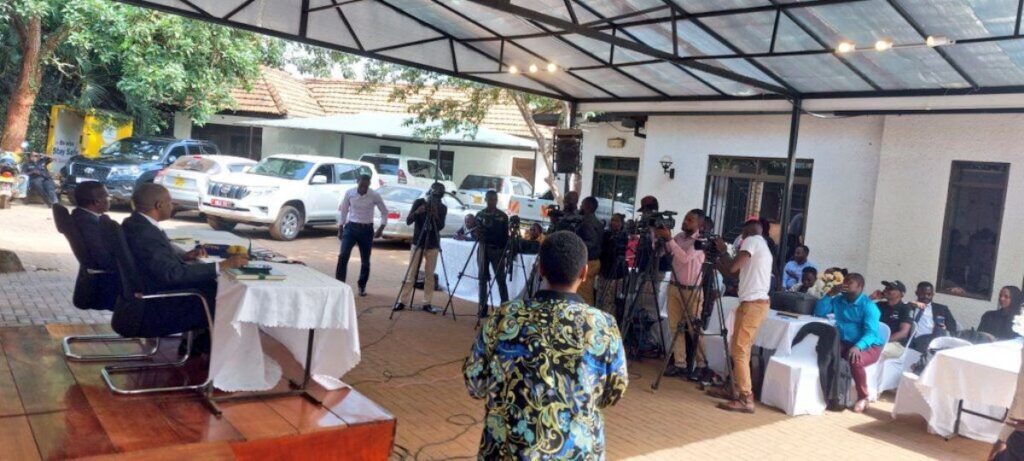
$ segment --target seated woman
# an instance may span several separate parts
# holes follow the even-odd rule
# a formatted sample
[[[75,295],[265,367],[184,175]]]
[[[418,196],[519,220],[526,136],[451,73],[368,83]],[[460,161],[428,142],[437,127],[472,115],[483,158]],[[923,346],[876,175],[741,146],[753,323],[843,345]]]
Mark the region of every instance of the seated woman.
[[[987,312],[982,316],[978,329],[979,332],[991,334],[997,340],[1007,340],[1016,338],[1018,336],[1012,329],[1014,317],[1021,314],[1022,302],[1024,299],[1021,289],[1015,286],[1006,286],[1001,289],[998,300],[998,308],[994,310]]]

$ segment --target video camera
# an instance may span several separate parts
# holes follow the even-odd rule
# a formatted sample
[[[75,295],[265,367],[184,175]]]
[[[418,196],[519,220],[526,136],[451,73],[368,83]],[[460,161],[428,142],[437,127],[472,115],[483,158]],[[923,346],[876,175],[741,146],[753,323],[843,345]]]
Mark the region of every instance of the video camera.
[[[712,260],[716,259],[720,256],[720,252],[714,242],[722,237],[718,234],[707,232],[701,232],[694,242],[694,248],[704,252],[706,259]]]
[[[669,211],[656,211],[654,212],[647,212],[641,216],[641,220],[642,226],[649,228],[655,228],[659,229],[663,228],[668,229],[674,229],[676,226],[676,221],[673,216],[677,215],[677,212]]]
[[[564,212],[558,205],[550,205],[548,208],[548,217],[551,219],[555,226],[554,231],[569,231],[575,233],[582,222],[583,218],[580,214],[566,215]]]

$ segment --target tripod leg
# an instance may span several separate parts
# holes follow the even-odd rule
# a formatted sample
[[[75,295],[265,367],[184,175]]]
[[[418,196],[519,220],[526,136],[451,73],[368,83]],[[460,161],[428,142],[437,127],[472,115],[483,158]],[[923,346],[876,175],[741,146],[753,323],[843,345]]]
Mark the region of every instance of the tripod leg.
[[[442,315],[447,315],[450,308],[453,316],[453,322],[455,319],[455,312],[453,302],[454,295],[457,291],[457,289],[465,275],[465,273],[479,246],[478,242],[474,241],[470,253],[458,275],[455,286],[449,290],[449,296],[444,311]]]

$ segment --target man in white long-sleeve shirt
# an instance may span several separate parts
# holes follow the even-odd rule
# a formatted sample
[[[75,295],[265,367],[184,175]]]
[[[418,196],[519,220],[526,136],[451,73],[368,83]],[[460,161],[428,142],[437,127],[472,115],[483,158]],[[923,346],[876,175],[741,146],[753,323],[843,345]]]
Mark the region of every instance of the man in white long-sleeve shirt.
[[[365,290],[370,271],[370,259],[373,239],[381,236],[386,225],[388,212],[383,200],[379,194],[369,188],[371,177],[367,175],[361,175],[357,187],[347,191],[340,205],[338,215],[339,237],[341,241],[341,248],[336,268],[336,279],[345,283],[347,274],[347,268],[353,246],[358,246],[360,254],[361,264],[360,273],[358,281],[359,295],[366,296]],[[381,225],[374,233],[373,226],[374,207],[381,212]]]

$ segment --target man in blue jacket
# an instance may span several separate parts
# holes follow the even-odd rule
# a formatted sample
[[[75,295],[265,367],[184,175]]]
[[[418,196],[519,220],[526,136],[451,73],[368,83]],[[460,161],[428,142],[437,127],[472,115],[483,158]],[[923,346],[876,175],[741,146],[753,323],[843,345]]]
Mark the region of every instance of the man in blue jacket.
[[[876,304],[862,293],[865,282],[862,274],[852,273],[846,277],[842,286],[833,287],[827,295],[817,302],[814,315],[825,318],[828,314],[834,314],[836,327],[841,338],[842,352],[849,362],[858,397],[853,409],[856,413],[861,413],[867,408],[868,400],[867,378],[865,368],[878,361],[882,351],[883,340],[879,335],[880,311]]]

